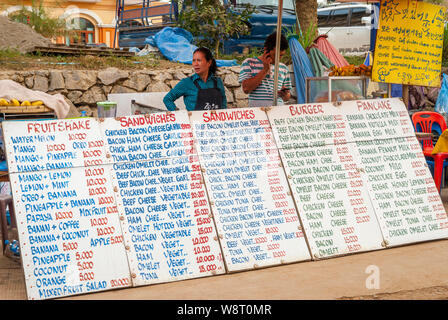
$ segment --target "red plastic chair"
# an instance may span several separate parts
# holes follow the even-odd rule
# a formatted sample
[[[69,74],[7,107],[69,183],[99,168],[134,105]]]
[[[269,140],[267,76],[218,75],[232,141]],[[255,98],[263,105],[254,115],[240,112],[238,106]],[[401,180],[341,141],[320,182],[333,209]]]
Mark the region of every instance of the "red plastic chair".
[[[412,115],[412,121],[416,132],[432,133],[434,131],[439,131],[440,129],[440,134],[447,129],[447,125],[443,116],[437,112],[425,111],[420,111],[422,112],[417,112]],[[437,188],[440,194],[441,177],[442,178],[444,160],[448,158],[448,153],[440,153],[432,155],[433,146],[434,147],[432,139],[424,140],[423,139],[422,144],[423,154],[427,157],[434,159],[434,180]]]

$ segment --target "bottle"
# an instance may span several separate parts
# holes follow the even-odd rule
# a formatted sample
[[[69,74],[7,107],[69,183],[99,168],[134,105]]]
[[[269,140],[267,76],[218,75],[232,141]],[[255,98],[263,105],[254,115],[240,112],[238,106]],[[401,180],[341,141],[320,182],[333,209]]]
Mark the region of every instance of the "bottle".
[[[81,112],[81,117],[87,117],[86,112],[87,111],[83,110]]]
[[[7,247],[7,251],[8,250],[15,256],[20,256],[20,248],[19,244],[17,240],[13,240],[12,243],[8,240],[4,240],[6,241],[4,242]]]

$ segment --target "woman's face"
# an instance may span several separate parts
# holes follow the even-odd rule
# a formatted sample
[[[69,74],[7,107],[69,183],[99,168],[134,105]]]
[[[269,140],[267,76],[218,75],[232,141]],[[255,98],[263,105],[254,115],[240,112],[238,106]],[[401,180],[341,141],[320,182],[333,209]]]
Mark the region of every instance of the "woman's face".
[[[208,72],[212,62],[212,60],[208,61],[206,60],[205,55],[201,52],[199,51],[195,53],[194,52],[192,64],[195,72],[200,76],[208,75]]]

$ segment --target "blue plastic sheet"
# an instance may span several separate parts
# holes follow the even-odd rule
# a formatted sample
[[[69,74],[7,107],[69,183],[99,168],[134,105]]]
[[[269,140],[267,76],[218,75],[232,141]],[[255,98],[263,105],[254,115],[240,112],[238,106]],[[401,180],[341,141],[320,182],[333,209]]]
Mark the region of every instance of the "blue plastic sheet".
[[[314,77],[311,63],[307,54],[299,42],[295,37],[290,37],[288,40],[292,59],[293,65],[295,82],[297,94],[297,103],[301,104],[306,103],[306,77]]]
[[[176,27],[165,27],[152,37],[148,37],[144,42],[147,43],[158,48],[164,57],[171,61],[188,64],[192,64],[193,53],[198,47],[191,43],[194,39],[191,33],[184,29]],[[216,60],[217,66],[219,67],[234,66],[238,65],[236,60]]]

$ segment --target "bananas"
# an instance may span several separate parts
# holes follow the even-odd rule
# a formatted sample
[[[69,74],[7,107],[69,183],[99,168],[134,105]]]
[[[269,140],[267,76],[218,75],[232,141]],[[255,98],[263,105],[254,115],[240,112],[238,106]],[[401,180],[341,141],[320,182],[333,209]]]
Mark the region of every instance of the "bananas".
[[[44,105],[43,101],[37,100],[39,101],[33,101],[25,100],[21,102],[18,100],[13,98],[11,101],[6,100],[8,99],[0,98],[0,106],[25,106],[23,107],[30,106],[40,106]]]

